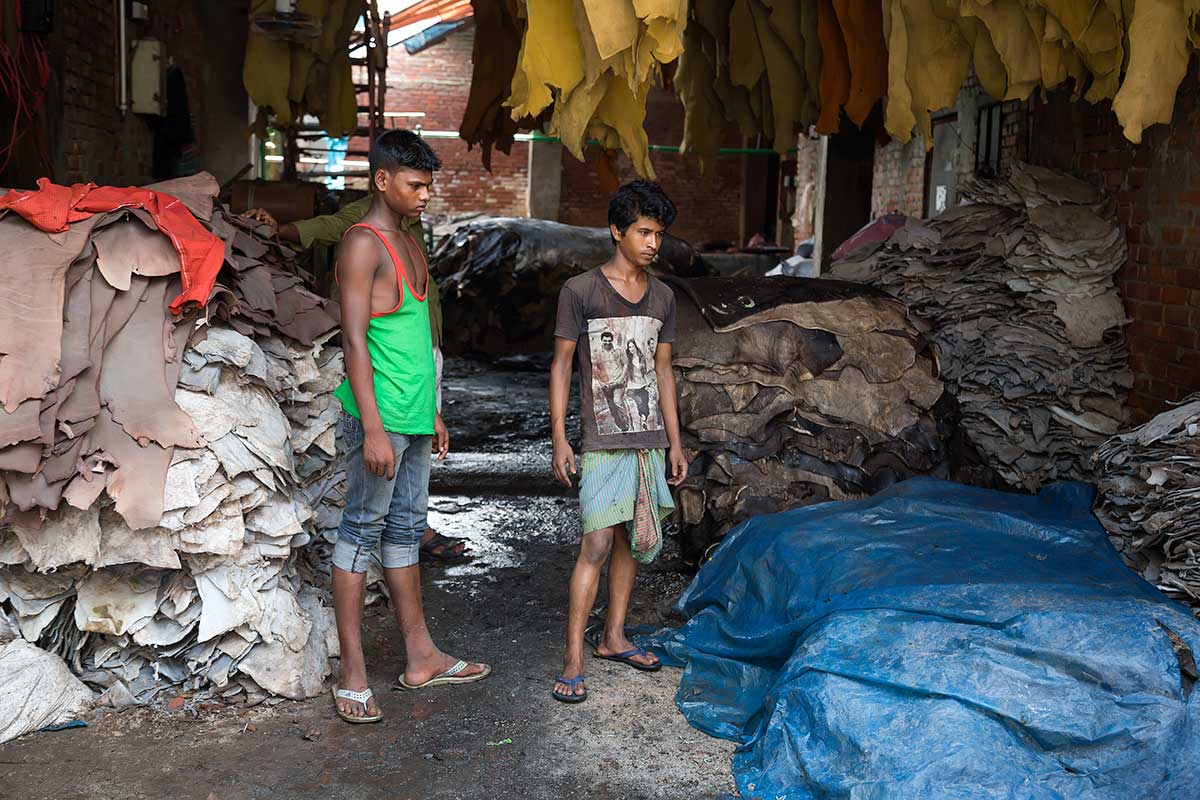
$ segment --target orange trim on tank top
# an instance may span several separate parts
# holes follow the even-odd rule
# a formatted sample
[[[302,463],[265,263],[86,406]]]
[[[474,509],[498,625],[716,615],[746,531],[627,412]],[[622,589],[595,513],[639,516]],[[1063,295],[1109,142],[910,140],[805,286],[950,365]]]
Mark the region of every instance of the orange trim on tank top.
[[[401,260],[392,245],[380,231],[369,223],[360,222],[348,227],[346,233],[355,228],[362,228],[367,229],[374,233],[385,246],[393,263],[393,267],[397,277],[399,296],[399,303],[390,311],[375,313],[371,312],[371,319],[390,315],[395,313],[403,307],[405,295],[405,287],[407,286],[417,301],[422,302],[426,300],[428,293],[428,283],[430,279],[428,263],[423,253],[418,246],[426,272],[426,292],[419,295],[408,282]],[[335,281],[339,283],[335,273]],[[409,233],[409,237],[415,238]]]

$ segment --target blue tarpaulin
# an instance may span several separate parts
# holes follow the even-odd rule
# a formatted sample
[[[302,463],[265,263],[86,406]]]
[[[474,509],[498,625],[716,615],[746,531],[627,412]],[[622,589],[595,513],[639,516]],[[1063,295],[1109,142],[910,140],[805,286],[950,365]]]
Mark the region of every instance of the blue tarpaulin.
[[[685,667],[676,702],[693,727],[739,743],[732,766],[743,797],[877,800],[1087,798],[1189,800],[1200,797],[1200,693],[1192,693],[1193,651],[1200,652],[1200,623],[1124,566],[1091,512],[1092,488],[1084,484],[1055,484],[1035,496],[1007,494],[924,478],[901,483],[870,499],[822,504],[751,520],[732,531],[678,602],[686,624],[655,635],[652,642],[667,663]]]

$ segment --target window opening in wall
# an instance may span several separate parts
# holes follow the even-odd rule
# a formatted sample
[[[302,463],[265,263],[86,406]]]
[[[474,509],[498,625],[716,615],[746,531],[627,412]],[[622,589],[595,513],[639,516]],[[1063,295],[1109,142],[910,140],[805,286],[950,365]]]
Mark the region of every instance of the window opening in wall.
[[[926,218],[934,216],[957,204],[956,184],[957,176],[955,171],[956,155],[966,147],[959,133],[958,118],[956,113],[951,112],[932,118],[932,130],[933,146],[926,155],[923,214]],[[958,158],[970,158],[968,153]]]
[[[999,173],[1001,133],[1003,119],[1002,104],[994,103],[980,109],[978,113],[975,172],[985,177],[994,177]]]

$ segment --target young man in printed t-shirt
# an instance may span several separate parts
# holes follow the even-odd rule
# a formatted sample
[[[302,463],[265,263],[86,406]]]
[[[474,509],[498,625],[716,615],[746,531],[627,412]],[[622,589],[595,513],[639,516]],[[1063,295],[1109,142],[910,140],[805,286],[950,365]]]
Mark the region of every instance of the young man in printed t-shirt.
[[[669,486],[683,482],[688,466],[681,449],[672,355],[676,324],[675,297],[667,286],[646,272],[661,246],[663,234],[674,218],[676,209],[658,184],[639,180],[621,187],[609,203],[609,223],[616,250],[608,262],[568,281],[560,293],[551,374],[551,417],[553,432],[553,469],[558,480],[570,487],[576,456],[566,437],[565,422],[573,358],[578,355],[583,431],[580,496],[584,536],[570,582],[567,639],[563,669],[551,692],[555,699],[574,704],[588,697],[582,662],[586,620],[596,596],[601,568],[608,558],[609,605],[604,630],[588,631],[594,655],[649,672],[662,667],[657,658],[627,640],[623,626],[639,562],[650,563],[661,548],[661,523],[674,507]]]

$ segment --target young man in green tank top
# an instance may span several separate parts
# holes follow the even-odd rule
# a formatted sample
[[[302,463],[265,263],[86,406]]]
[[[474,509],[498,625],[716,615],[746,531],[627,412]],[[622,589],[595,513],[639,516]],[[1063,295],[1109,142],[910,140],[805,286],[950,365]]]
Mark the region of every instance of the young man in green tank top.
[[[244,218],[251,219],[272,229],[279,239],[296,245],[304,251],[316,244],[333,245],[339,244],[347,230],[361,221],[370,208],[373,196],[369,195],[350,203],[333,213],[281,225],[270,212],[262,208],[255,208],[242,213]],[[465,539],[445,535],[428,526],[420,545],[421,555],[446,560],[460,560],[469,553]],[[437,281],[431,281],[428,288],[427,299],[436,370],[436,389],[439,414],[442,401],[442,319]],[[429,255],[420,216],[405,219],[407,227],[417,241],[425,257]]]
[[[348,378],[335,392],[345,411],[340,430],[347,471],[346,507],[333,557],[333,589],[340,648],[340,677],[334,693],[338,715],[348,722],[375,722],[383,717],[369,687],[360,638],[366,571],[372,554],[382,540],[382,562],[392,604],[403,635],[407,664],[398,686],[407,689],[478,681],[491,674],[488,665],[463,661],[441,652],[432,641],[423,615],[417,547],[426,528],[431,452],[443,459],[449,450],[449,434],[436,411],[434,359],[427,300],[430,280],[427,264],[405,221],[424,212],[439,160],[427,143],[410,131],[392,130],[380,135],[369,153],[373,202],[361,221],[346,232],[337,260],[344,353]]]

